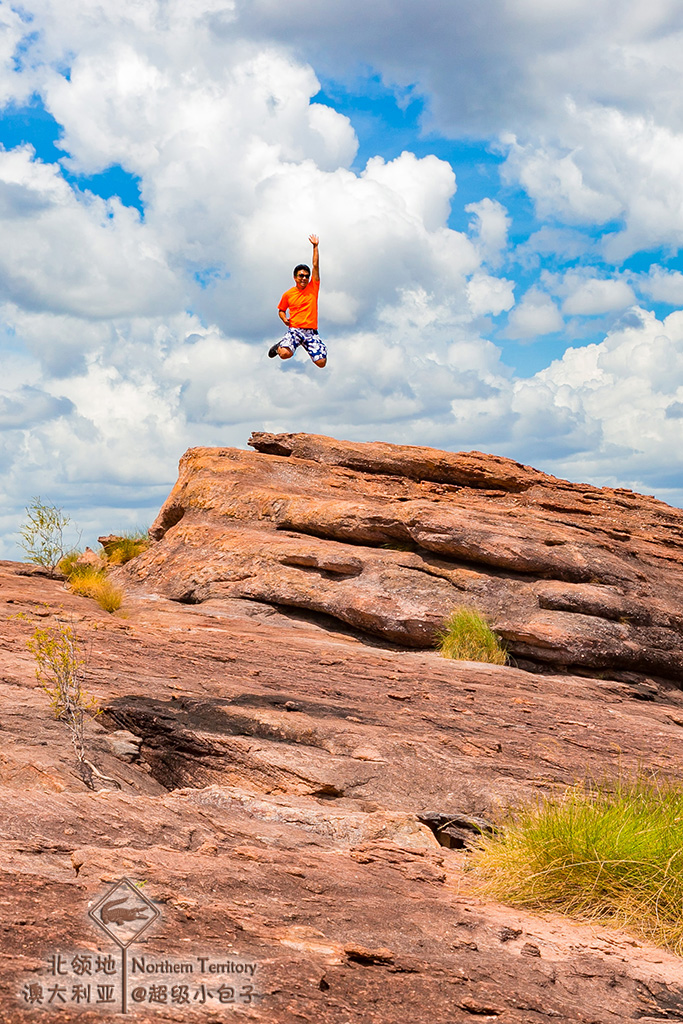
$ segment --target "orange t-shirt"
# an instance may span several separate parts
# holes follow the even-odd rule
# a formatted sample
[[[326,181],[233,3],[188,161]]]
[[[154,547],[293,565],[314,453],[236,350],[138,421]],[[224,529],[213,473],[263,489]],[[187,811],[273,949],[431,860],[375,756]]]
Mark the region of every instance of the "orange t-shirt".
[[[318,297],[320,282],[311,280],[304,289],[300,289],[295,285],[283,294],[277,309],[285,313],[289,308],[290,318],[290,326],[308,329],[318,329]]]

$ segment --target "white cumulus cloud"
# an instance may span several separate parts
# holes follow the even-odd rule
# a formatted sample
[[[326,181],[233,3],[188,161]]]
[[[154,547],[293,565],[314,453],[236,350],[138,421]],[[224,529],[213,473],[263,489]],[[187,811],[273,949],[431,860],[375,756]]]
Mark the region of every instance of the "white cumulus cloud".
[[[564,322],[563,318],[557,306],[549,295],[536,288],[530,288],[510,314],[505,332],[507,337],[522,340],[531,340],[540,336],[556,332],[562,329]]]
[[[571,315],[592,316],[623,309],[632,304],[636,298],[632,289],[623,279],[607,278],[603,279],[570,273],[565,276],[558,292],[565,295],[562,307],[564,313]]]

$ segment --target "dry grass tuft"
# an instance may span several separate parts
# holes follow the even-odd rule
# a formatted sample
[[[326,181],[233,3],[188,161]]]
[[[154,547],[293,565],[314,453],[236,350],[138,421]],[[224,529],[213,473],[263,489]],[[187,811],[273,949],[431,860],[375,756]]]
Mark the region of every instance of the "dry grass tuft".
[[[499,637],[493,632],[478,610],[462,606],[455,609],[446,620],[443,630],[437,634],[439,652],[446,658],[484,662],[502,665],[507,664],[507,655]]]
[[[73,592],[93,599],[106,611],[110,613],[120,609],[123,599],[123,591],[112,583],[107,577],[105,572],[91,566],[77,566],[68,578],[70,587]]]

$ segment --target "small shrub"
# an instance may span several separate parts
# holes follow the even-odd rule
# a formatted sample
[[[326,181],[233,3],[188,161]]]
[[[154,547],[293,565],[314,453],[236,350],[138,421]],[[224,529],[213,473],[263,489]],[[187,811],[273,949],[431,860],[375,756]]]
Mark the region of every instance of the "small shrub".
[[[77,566],[69,577],[69,586],[74,593],[94,599],[106,612],[112,612],[120,609],[123,599],[123,592],[108,579],[105,572],[91,565]]]
[[[561,799],[547,799],[516,811],[505,828],[490,837],[481,837],[481,851],[473,855],[472,868],[479,878],[483,892],[505,902],[614,924],[666,947],[681,956],[683,952],[683,788],[678,784],[639,777],[594,785],[586,783],[572,788]]]
[[[144,551],[150,546],[150,542],[149,538],[146,534],[138,533],[123,536],[111,544],[107,544],[104,549],[106,559],[110,565],[122,565],[136,557]]]
[[[54,629],[37,627],[27,644],[37,663],[36,675],[48,697],[56,718],[65,722],[70,732],[76,758],[78,771],[87,787],[94,788],[93,775],[94,767],[85,756],[84,729],[84,715],[98,712],[97,701],[83,689],[82,682],[84,677],[86,660],[79,637],[72,625],[61,624]]]
[[[20,545],[26,553],[30,562],[43,566],[53,574],[60,560],[64,555],[64,530],[70,521],[70,517],[54,505],[45,504],[39,496],[34,498],[26,508],[26,521],[20,532],[21,538]]]
[[[446,621],[443,630],[437,634],[439,652],[445,657],[460,660],[476,661],[504,665],[507,661],[507,656],[500,640],[476,609],[465,607],[459,607],[452,612]]]

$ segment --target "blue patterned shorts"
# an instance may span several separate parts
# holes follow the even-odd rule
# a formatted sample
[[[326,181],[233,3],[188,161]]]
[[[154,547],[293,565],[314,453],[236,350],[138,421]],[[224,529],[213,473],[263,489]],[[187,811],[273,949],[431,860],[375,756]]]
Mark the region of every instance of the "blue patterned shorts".
[[[288,349],[294,353],[300,345],[306,350],[313,361],[323,360],[327,358],[327,349],[325,344],[320,338],[317,331],[313,329],[297,328],[290,327],[285,335],[279,343],[280,346]]]

